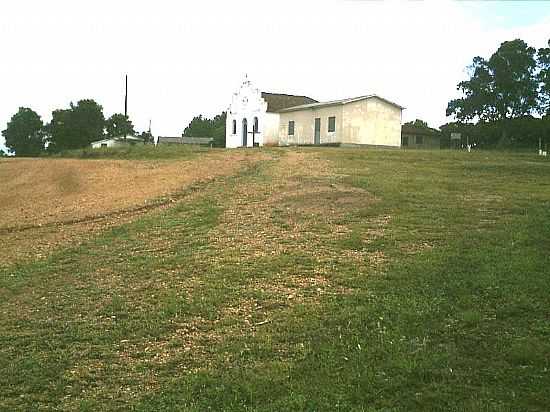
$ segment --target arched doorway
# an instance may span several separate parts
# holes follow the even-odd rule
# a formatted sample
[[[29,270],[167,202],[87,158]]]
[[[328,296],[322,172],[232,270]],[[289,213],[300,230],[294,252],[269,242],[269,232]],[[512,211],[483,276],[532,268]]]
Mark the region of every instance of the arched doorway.
[[[247,120],[245,117],[242,121],[242,143],[243,147],[247,147],[247,133],[248,135],[247,128]]]
[[[256,133],[257,135],[259,131],[258,124],[258,117],[254,117],[253,124],[253,132],[252,137],[253,135],[253,141],[252,143],[253,147],[257,146],[258,144],[256,140]]]

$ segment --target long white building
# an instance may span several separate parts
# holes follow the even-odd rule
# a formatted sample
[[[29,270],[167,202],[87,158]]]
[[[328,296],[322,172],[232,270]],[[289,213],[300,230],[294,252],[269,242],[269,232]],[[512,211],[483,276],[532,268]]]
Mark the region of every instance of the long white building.
[[[233,94],[232,101],[227,113],[226,128],[226,147],[231,148],[270,145],[320,145],[325,144],[364,145],[401,147],[401,120],[403,107],[377,95],[366,95],[347,99],[324,102],[319,102],[309,97],[261,92],[246,79],[237,92]]]

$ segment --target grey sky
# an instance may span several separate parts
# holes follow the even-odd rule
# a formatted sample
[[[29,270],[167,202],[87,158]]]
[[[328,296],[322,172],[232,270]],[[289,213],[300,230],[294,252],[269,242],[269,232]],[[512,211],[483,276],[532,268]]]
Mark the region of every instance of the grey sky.
[[[436,2],[304,1],[125,1],[97,1],[92,2],[59,0],[54,1],[11,1],[0,4],[0,48],[3,54],[0,69],[0,131],[20,106],[32,107],[48,122],[53,109],[67,107],[71,101],[90,97],[102,104],[106,115],[123,111],[123,79],[126,72],[129,76],[129,114],[138,130],[146,129],[151,118],[154,134],[179,135],[192,117],[197,114],[214,115],[226,109],[235,90],[246,74],[260,88],[266,91],[308,95],[320,101],[376,93],[406,106],[404,121],[420,117],[436,127],[446,122],[445,110],[448,100],[456,95],[456,83],[465,77],[465,68],[475,55],[488,56],[503,41],[520,37],[535,47],[543,47],[550,36],[550,2]]]

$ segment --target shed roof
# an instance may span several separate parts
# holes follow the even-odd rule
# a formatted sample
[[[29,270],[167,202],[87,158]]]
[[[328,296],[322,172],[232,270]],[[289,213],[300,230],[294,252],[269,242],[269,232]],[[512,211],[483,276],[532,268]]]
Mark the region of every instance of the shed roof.
[[[261,94],[262,98],[268,103],[267,112],[277,112],[283,109],[303,105],[314,103],[318,103],[318,101],[309,97],[305,96],[291,95],[274,93],[262,92]]]
[[[357,97],[331,101],[325,102],[318,102],[306,104],[280,109],[279,112],[287,112],[300,110],[320,108],[322,107],[336,105],[342,105],[354,102],[371,98],[377,98],[401,109],[404,109],[404,107],[387,99],[381,97],[375,94],[368,95],[360,96]]]

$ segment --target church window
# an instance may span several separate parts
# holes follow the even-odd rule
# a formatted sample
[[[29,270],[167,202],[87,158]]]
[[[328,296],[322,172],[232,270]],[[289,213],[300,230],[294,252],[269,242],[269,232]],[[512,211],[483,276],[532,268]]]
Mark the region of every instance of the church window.
[[[294,130],[295,122],[293,121],[289,121],[288,126],[288,135],[294,135]]]
[[[235,135],[237,131],[236,132],[237,125],[236,120],[233,120],[232,127],[233,130],[232,131],[233,134]]]
[[[254,133],[258,133],[259,132],[259,128],[258,117],[254,117],[253,129]]]
[[[335,132],[335,117],[333,116],[328,118],[328,132]]]

